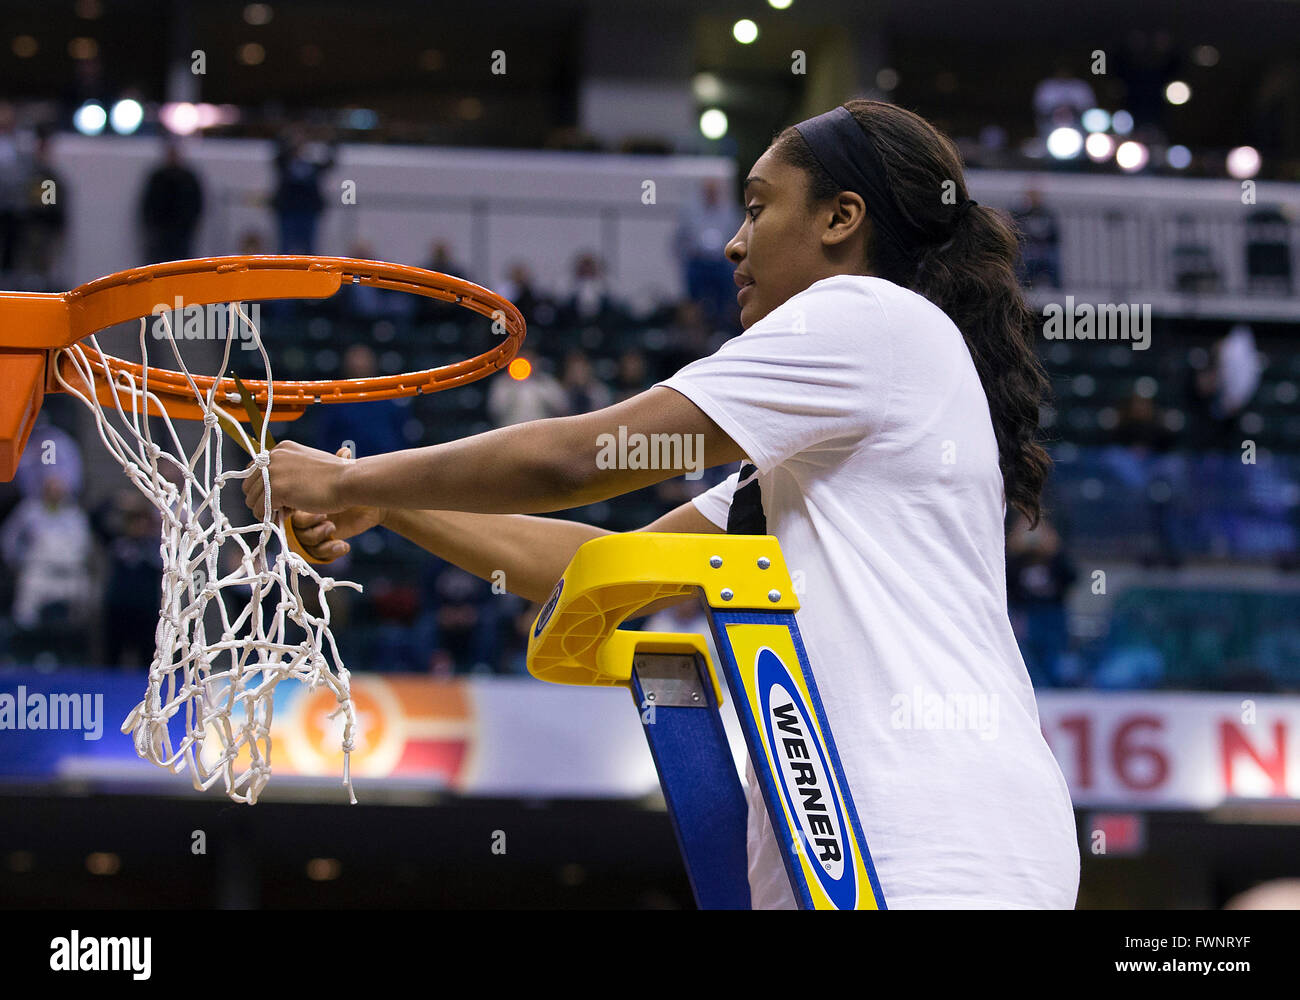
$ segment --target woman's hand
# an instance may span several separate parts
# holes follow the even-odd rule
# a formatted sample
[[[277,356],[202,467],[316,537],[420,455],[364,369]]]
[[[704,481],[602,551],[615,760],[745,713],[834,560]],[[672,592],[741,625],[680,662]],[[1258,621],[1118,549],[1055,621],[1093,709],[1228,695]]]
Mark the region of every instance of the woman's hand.
[[[350,538],[382,523],[387,512],[378,507],[353,507],[332,515],[308,513],[297,511],[291,512],[291,523],[298,542],[311,558],[327,562],[337,559],[350,552],[350,546],[344,539]]]
[[[312,513],[331,514],[344,508],[340,487],[343,474],[350,463],[344,456],[346,448],[334,455],[293,442],[282,442],[269,452],[269,474],[271,501],[276,509],[283,508]],[[242,485],[247,507],[260,519],[263,515],[265,492],[263,471],[255,466]]]

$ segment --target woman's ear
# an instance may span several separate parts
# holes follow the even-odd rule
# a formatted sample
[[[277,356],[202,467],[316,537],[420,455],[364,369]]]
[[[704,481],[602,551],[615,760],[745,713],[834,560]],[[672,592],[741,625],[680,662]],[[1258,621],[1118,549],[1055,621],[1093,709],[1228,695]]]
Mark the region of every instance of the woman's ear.
[[[860,234],[865,237],[867,233],[866,227],[869,223],[869,219],[862,196],[853,191],[841,191],[831,202],[831,208],[828,223],[821,236],[823,245],[828,246],[840,245]]]

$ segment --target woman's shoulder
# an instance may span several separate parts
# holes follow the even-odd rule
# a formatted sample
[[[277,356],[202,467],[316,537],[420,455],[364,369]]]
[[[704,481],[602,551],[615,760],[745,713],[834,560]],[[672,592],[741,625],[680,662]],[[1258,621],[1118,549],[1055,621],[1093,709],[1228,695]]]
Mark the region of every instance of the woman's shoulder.
[[[865,325],[882,333],[908,330],[916,341],[923,341],[922,331],[930,331],[946,342],[954,334],[960,336],[948,315],[931,301],[918,293],[881,277],[854,274],[832,276],[818,280],[786,301],[785,305],[813,315],[819,313],[832,323],[836,319],[845,320],[859,332]]]
[[[914,310],[943,312],[928,299],[916,292],[879,276],[854,274],[844,274],[827,277],[814,282],[795,297],[806,296],[821,297],[854,295],[874,298],[887,307]]]

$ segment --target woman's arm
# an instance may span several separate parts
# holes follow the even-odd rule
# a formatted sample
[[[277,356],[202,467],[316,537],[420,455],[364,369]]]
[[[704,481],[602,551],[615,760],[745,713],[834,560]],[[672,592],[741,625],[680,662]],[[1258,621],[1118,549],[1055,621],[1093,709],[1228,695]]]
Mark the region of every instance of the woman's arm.
[[[381,524],[445,560],[474,575],[494,583],[500,582],[508,591],[538,603],[545,601],[577,549],[585,542],[610,532],[602,528],[577,522],[526,515],[477,514],[464,512],[397,509],[387,513]]]
[[[395,510],[364,517],[339,518],[340,533],[334,521],[319,515],[294,513],[293,521],[298,539],[312,555],[323,558],[337,557],[348,550],[340,539],[379,523],[425,549],[468,572],[492,582],[501,581],[508,590],[536,603],[543,603],[582,543],[609,533],[606,529],[571,521],[522,515],[503,515],[421,510]],[[692,502],[687,502],[640,530],[688,533],[717,533],[722,530],[702,515]],[[492,578],[499,571],[504,577]]]
[[[688,473],[739,460],[744,454],[725,432],[685,396],[665,387],[655,387],[623,402],[589,414],[528,422],[443,444],[349,461],[290,442],[281,443],[270,454],[271,501],[276,507],[327,513],[355,506],[491,513],[540,513],[590,504]],[[254,473],[243,481],[247,504],[257,514],[263,514],[263,477]]]

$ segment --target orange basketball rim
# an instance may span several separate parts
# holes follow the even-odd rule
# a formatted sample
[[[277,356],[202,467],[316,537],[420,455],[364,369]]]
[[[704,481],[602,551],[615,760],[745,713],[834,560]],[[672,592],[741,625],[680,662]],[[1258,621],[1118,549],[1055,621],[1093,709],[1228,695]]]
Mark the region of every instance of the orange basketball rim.
[[[478,356],[429,370],[359,379],[303,381],[271,380],[275,420],[294,420],[312,404],[369,401],[430,393],[472,382],[508,365],[523,342],[527,325],[515,305],[485,288],[456,277],[411,266],[367,260],[319,256],[262,255],[217,257],[161,263],[118,272],[62,293],[0,292],[0,481],[11,481],[46,393],[59,391],[58,374],[71,383],[80,375],[62,351],[81,340],[115,325],[153,316],[159,308],[172,310],[178,300],[184,306],[284,299],[324,299],[336,293],[345,282],[418,295],[465,307],[498,322],[504,335],[501,343]],[[96,354],[95,394],[103,405],[131,407],[126,375],[138,379],[147,373],[151,414],[161,406],[170,417],[202,419],[203,413],[195,388],[205,396],[215,381],[222,409],[234,419],[249,422],[231,378],[193,375],[193,388],[182,373]],[[244,383],[263,413],[267,404],[268,382],[247,379]]]

